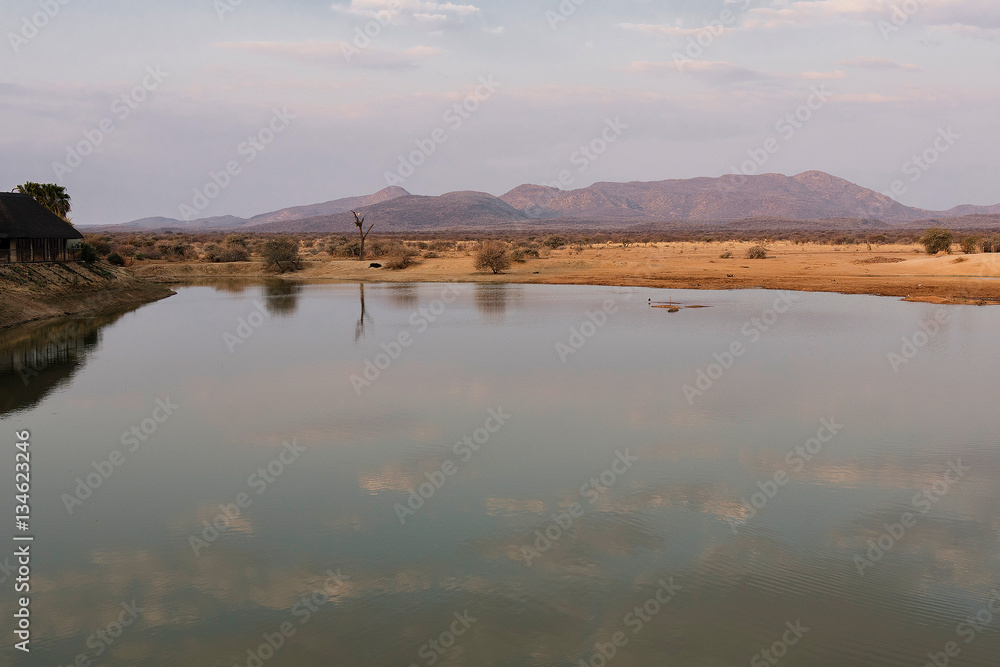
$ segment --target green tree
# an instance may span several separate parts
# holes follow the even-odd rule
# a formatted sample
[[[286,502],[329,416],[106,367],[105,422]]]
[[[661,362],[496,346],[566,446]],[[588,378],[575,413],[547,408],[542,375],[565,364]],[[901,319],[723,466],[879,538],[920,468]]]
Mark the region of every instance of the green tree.
[[[953,233],[949,230],[934,227],[927,229],[919,242],[925,247],[927,254],[935,254],[939,252],[946,252],[950,254],[953,241]]]
[[[54,184],[42,184],[29,181],[16,187],[17,192],[30,195],[49,210],[64,220],[70,222],[69,214],[71,210],[71,198],[66,191],[65,187]]]

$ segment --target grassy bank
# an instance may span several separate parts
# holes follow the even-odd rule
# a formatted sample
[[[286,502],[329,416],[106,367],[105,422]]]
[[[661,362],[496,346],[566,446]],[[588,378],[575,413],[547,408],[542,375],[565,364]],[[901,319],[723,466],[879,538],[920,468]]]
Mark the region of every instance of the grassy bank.
[[[73,263],[25,264],[12,264],[0,265],[0,330],[32,321],[69,315],[76,315],[120,307],[133,306],[167,297],[175,293],[164,286],[138,278],[127,271],[102,262],[93,264]]]

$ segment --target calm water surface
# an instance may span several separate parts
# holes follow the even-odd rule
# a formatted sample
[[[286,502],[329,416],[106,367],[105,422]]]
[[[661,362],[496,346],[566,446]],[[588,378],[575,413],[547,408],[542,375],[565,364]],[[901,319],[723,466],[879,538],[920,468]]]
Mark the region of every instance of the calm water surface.
[[[801,294],[787,304],[769,291],[693,292],[601,287],[466,285],[227,286],[182,288],[176,297],[132,311],[8,331],[0,339],[0,435],[11,463],[15,430],[30,429],[33,473],[32,653],[13,650],[11,578],[4,569],[2,664],[34,665],[468,665],[923,665],[954,642],[950,664],[996,667],[1000,658],[1000,583],[1000,450],[997,363],[1000,309],[938,306],[859,296]],[[0,483],[6,518],[13,514],[11,464]],[[647,305],[668,298],[708,308],[670,312]]]

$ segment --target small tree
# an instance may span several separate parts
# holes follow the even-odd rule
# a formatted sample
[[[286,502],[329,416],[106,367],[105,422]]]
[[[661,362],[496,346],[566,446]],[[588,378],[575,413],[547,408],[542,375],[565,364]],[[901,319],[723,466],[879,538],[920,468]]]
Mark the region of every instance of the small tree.
[[[298,243],[293,239],[286,237],[282,237],[268,240],[264,243],[261,252],[266,268],[276,268],[282,272],[300,269],[300,261],[298,255]]]
[[[489,270],[496,274],[500,274],[510,268],[511,260],[507,250],[506,244],[496,241],[488,241],[482,243],[475,256],[475,268],[479,271],[485,271]]]
[[[359,217],[355,211],[351,211],[355,219],[355,223],[358,228],[360,238],[359,261],[364,261],[365,258],[364,253],[364,247],[366,238],[374,226],[374,222],[370,225],[367,231],[362,230],[365,221],[365,217]]]
[[[761,245],[755,245],[748,250],[746,257],[748,259],[767,259],[767,251],[765,247]]]
[[[964,253],[969,254],[976,254],[983,242],[982,237],[972,236],[964,238],[961,242],[961,247]]]
[[[953,241],[953,234],[950,230],[946,230],[941,228],[930,228],[925,232],[920,241],[927,253],[932,255],[941,252],[951,253],[951,248]]]

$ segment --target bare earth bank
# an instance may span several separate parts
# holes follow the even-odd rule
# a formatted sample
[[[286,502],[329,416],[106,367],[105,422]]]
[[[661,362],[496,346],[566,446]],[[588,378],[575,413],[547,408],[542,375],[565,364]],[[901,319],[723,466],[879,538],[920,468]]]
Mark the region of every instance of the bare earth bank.
[[[72,263],[26,264],[14,264],[0,265],[0,330],[37,320],[102,311],[112,308],[134,306],[171,296],[175,293],[164,286],[138,278],[125,270],[115,268],[103,262],[91,265],[76,262]]]

